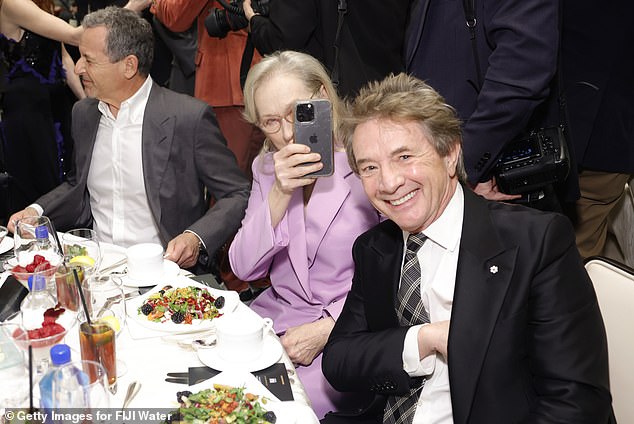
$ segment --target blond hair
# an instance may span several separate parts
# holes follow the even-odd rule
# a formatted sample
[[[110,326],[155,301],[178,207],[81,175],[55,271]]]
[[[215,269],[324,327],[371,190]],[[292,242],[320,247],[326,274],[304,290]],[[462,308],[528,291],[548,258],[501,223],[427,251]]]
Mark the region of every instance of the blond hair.
[[[358,170],[352,144],[352,136],[357,126],[372,119],[378,118],[404,122],[416,122],[420,123],[424,133],[432,146],[441,157],[448,156],[455,146],[461,147],[462,141],[461,124],[453,107],[447,104],[442,96],[431,87],[417,78],[402,73],[398,75],[391,74],[380,82],[372,82],[362,88],[354,100],[347,104],[346,115],[342,122],[341,133],[351,169],[358,174]],[[456,167],[456,171],[460,181],[466,182],[466,174],[463,158],[461,151]]]
[[[276,76],[283,75],[293,76],[301,80],[309,92],[318,93],[323,87],[332,105],[333,127],[335,138],[335,143],[341,147],[339,133],[343,108],[342,102],[339,98],[327,72],[323,65],[315,58],[307,54],[294,51],[278,51],[264,57],[260,62],[252,67],[247,76],[243,90],[245,106],[243,116],[249,122],[255,125],[259,125],[260,117],[255,102],[255,92],[260,88],[262,84]],[[268,139],[264,141],[263,152],[275,150]]]

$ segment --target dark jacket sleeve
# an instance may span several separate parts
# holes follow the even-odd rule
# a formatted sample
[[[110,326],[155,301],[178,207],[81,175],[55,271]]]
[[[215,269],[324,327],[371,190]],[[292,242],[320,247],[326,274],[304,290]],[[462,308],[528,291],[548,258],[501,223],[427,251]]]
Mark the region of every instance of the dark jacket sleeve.
[[[410,386],[411,379],[403,369],[402,356],[405,337],[408,327],[395,327],[378,330],[371,328],[366,319],[366,303],[364,299],[364,282],[363,261],[364,255],[360,253],[364,248],[358,238],[353,248],[353,255],[355,263],[355,272],[351,290],[348,295],[341,314],[337,321],[324,350],[321,369],[331,385],[340,391],[371,392],[378,394],[405,394]],[[381,314],[381,311],[372,311],[373,314]]]
[[[476,109],[466,120],[464,131],[464,151],[466,170],[471,184],[487,178],[496,158],[505,144],[518,136],[526,127],[533,111],[546,99],[550,82],[555,72],[557,62],[559,1],[537,0],[529,2],[521,0],[491,0],[482,2],[476,13],[478,17],[478,31],[477,35],[483,79],[483,83],[477,99]]]
[[[318,11],[313,0],[275,0],[270,3],[269,16],[254,16],[251,20],[250,24],[252,40],[259,53],[263,55],[269,54],[279,50],[292,50],[305,51],[315,31],[318,20]]]

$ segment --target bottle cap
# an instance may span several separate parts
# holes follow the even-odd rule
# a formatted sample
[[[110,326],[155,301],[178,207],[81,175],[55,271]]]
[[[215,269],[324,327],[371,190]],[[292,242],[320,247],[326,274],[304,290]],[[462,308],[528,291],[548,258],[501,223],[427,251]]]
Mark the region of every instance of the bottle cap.
[[[41,239],[47,239],[48,237],[48,229],[46,226],[42,225],[35,227],[35,234],[36,238]]]
[[[50,355],[53,365],[58,366],[70,362],[71,358],[71,354],[70,347],[65,344],[57,344],[50,349]]]
[[[34,291],[45,290],[46,288],[46,280],[44,276],[45,275],[33,274],[35,275],[30,275],[27,280],[28,284],[29,291]]]

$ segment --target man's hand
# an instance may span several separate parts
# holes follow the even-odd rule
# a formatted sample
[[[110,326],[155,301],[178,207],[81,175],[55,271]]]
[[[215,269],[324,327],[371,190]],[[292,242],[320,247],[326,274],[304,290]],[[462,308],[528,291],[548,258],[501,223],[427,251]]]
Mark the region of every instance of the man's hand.
[[[498,187],[494,177],[486,182],[479,183],[473,188],[474,192],[479,195],[489,200],[500,201],[514,200],[522,197],[518,194],[514,195],[511,195],[501,192]]]
[[[179,235],[170,241],[168,244],[165,255],[165,259],[167,259],[177,263],[182,268],[189,268],[195,265],[197,261],[199,253],[199,239],[195,234],[188,232]]]
[[[420,359],[422,359],[434,353],[440,353],[443,357],[447,358],[447,348],[449,328],[450,321],[446,320],[424,325],[421,327],[418,333],[418,344]]]
[[[17,221],[23,218],[33,216],[39,216],[38,212],[34,208],[28,207],[24,209],[13,214],[9,219],[7,227],[10,232],[14,234],[15,230]]]
[[[286,333],[280,338],[283,346],[293,363],[307,366],[311,364],[314,359],[323,349],[334,326],[335,322],[330,316],[316,321],[287,329]]]

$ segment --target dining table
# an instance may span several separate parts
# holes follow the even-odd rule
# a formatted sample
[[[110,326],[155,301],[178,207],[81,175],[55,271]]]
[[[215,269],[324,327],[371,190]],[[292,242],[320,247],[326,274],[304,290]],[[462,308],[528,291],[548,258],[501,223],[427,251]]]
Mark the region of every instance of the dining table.
[[[127,318],[116,338],[117,378],[117,388],[115,393],[111,395],[110,408],[122,409],[129,386],[136,382],[140,388],[134,397],[126,403],[126,407],[135,409],[178,408],[176,393],[190,388],[186,381],[175,382],[167,374],[175,374],[186,375],[190,367],[201,370],[205,365],[201,362],[195,340],[214,339],[214,326],[208,326],[200,332],[178,331],[157,331],[140,324],[138,320],[133,318],[138,304],[138,296],[142,296],[152,287],[129,287],[124,285],[124,290],[127,295],[126,305],[128,309]],[[311,408],[309,399],[292,362],[284,350],[280,349],[281,354],[276,363],[283,364],[286,369],[293,400],[280,401],[278,407],[287,411],[282,420],[278,420],[276,424],[307,424],[319,422]],[[108,270],[105,274],[114,279],[121,279],[126,273],[126,249],[109,243],[100,243],[102,252],[101,270]],[[179,268],[177,279],[190,278],[193,283],[202,281],[216,291],[223,289],[223,285],[217,282],[211,274],[201,278]],[[64,342],[70,346],[72,361],[81,359],[79,344],[79,332],[78,325],[67,333]],[[238,298],[237,304],[231,314],[246,320],[259,316]],[[228,371],[210,379],[210,384],[223,374],[233,374],[243,372],[238,365]],[[267,336],[281,345],[280,339],[270,330]],[[0,258],[0,266],[10,258],[10,253],[4,253]],[[205,382],[196,384],[195,388],[205,387]],[[0,280],[0,285],[6,277],[6,272]]]

